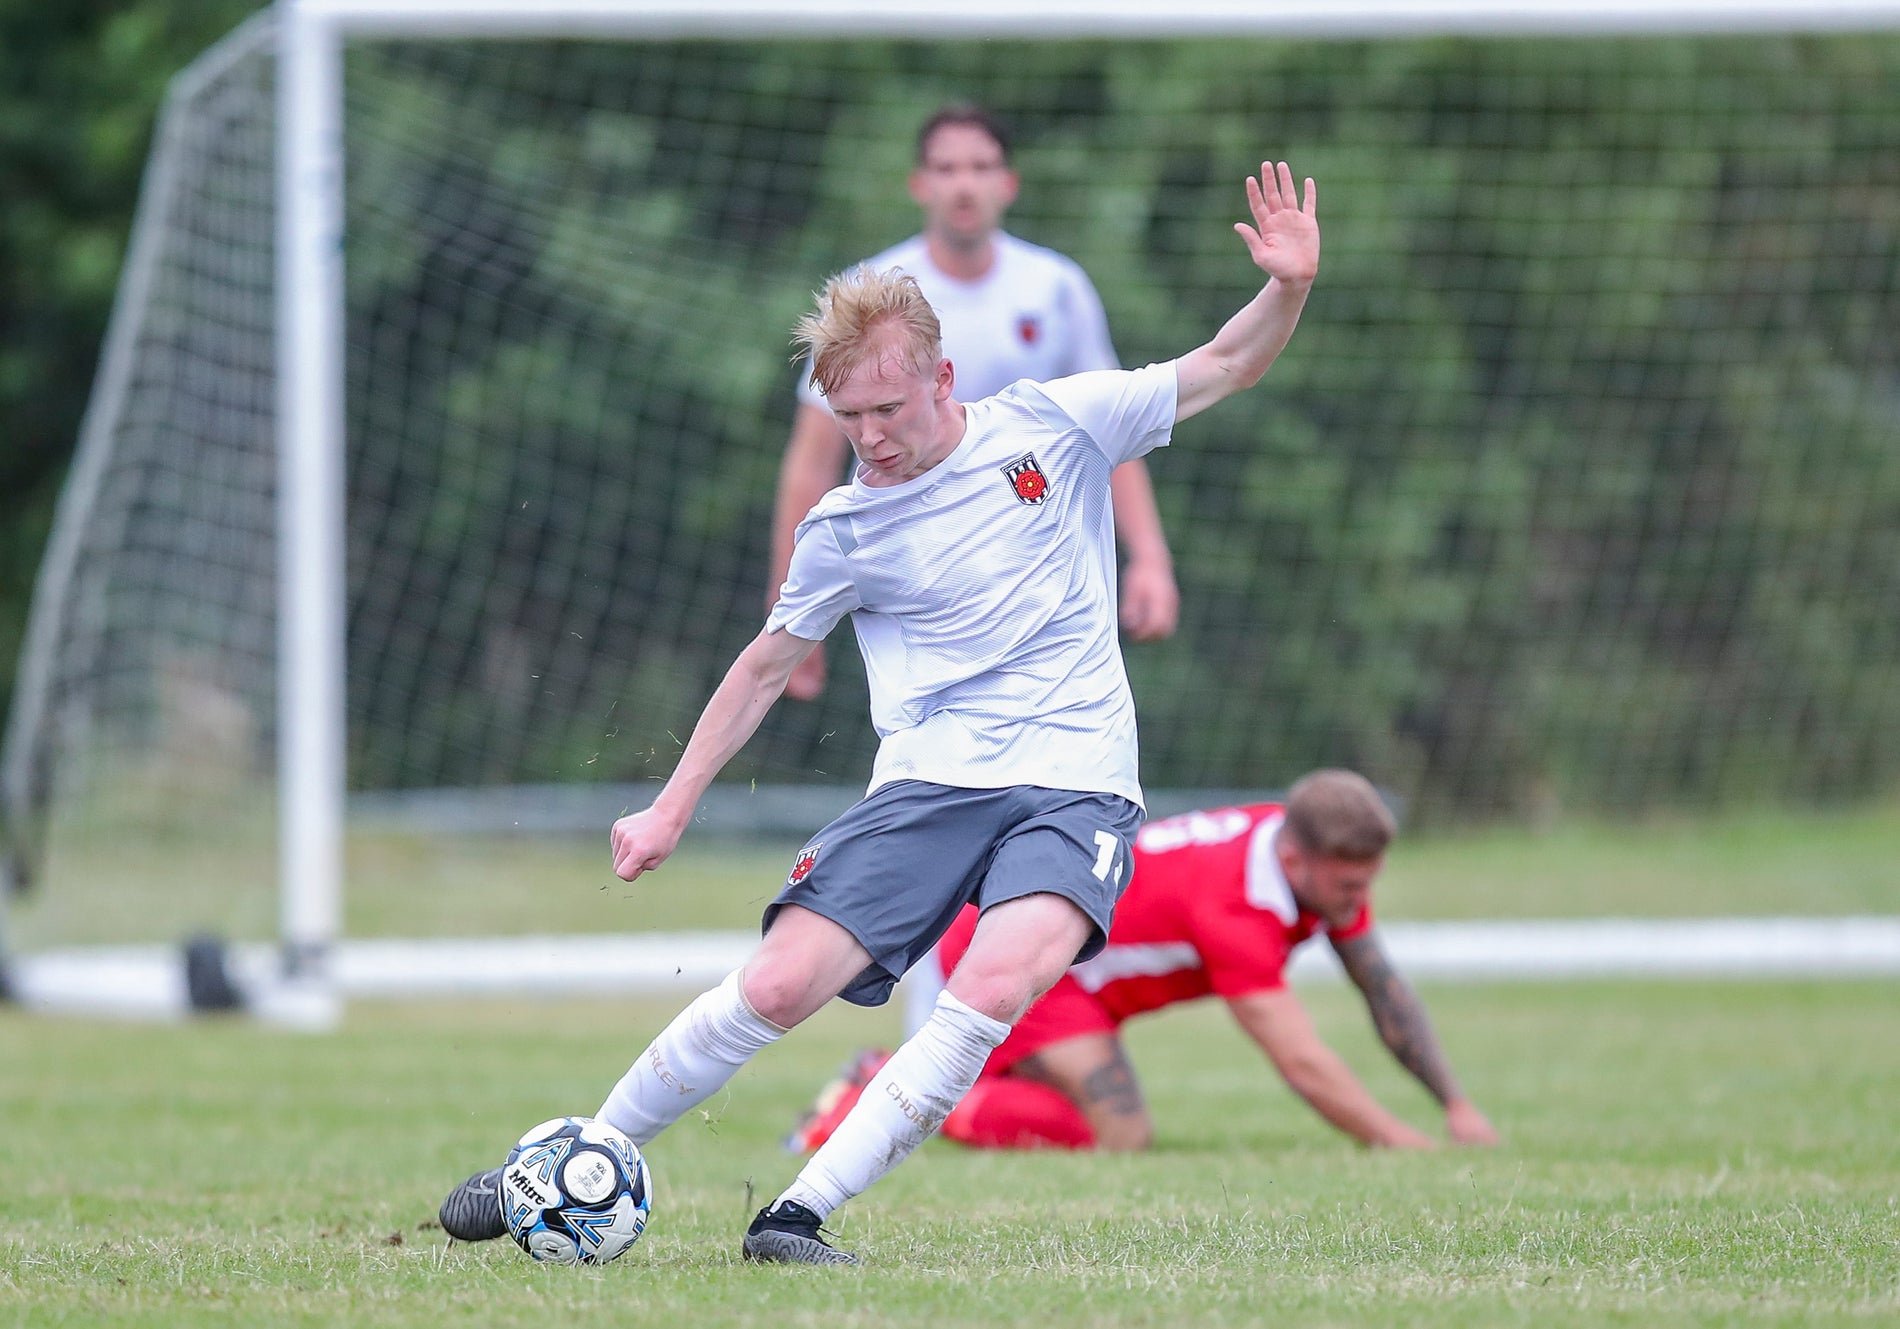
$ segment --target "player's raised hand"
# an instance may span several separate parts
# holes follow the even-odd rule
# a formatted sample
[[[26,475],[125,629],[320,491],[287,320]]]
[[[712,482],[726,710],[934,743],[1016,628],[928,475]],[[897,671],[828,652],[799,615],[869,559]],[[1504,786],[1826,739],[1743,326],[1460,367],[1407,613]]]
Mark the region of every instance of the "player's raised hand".
[[[1244,240],[1255,263],[1271,277],[1290,284],[1310,284],[1317,274],[1320,240],[1316,216],[1316,185],[1310,176],[1304,180],[1304,201],[1299,198],[1288,163],[1264,162],[1258,179],[1249,176],[1245,186],[1254,224],[1236,223],[1234,227]]]
[[[624,880],[633,881],[643,873],[658,868],[677,846],[682,829],[650,808],[642,812],[622,817],[614,823],[611,833],[614,871]]]

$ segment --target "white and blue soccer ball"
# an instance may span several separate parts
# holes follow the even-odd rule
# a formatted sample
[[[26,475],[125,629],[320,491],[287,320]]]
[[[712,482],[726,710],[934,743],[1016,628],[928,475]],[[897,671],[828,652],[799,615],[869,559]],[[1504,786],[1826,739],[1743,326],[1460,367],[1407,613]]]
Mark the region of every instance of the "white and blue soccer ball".
[[[623,1254],[642,1235],[653,1199],[651,1176],[643,1154],[628,1136],[604,1122],[584,1117],[562,1117],[543,1122],[525,1133],[511,1150],[502,1171],[500,1197],[510,1236],[537,1262],[603,1265]]]

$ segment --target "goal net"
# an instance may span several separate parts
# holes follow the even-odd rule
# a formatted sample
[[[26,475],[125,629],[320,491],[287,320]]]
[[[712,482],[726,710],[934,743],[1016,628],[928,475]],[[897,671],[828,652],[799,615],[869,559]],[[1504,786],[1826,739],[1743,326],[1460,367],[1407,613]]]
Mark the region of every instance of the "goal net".
[[[1355,765],[1406,802],[1415,820],[1866,797],[1900,774],[1900,153],[1900,21],[1885,6],[1844,6],[1872,32],[1772,31],[1842,9],[1793,7],[1748,33],[1455,34],[1415,15],[1385,35],[1046,35],[611,39],[597,24],[563,39],[360,33],[343,44],[344,761],[353,827],[426,824],[451,834],[606,823],[669,772],[702,702],[763,617],[770,502],[794,403],[788,329],[826,275],[916,230],[904,183],[917,123],[946,100],[982,101],[1014,128],[1022,189],[1009,229],[1076,257],[1100,289],[1125,364],[1169,358],[1205,340],[1254,288],[1238,239],[1242,180],[1269,153],[1320,182],[1324,269],[1294,345],[1261,387],[1186,425],[1151,463],[1183,598],[1176,636],[1126,651],[1141,717],[1144,781],[1179,801],[1282,786],[1313,765]],[[0,803],[14,875],[41,888],[13,904],[10,946],[173,937],[195,928],[262,938],[277,931],[278,744],[301,699],[280,692],[276,51],[265,15],[179,77],[161,124],[109,346],[39,591],[0,766]],[[848,633],[822,701],[780,705],[722,778],[715,823],[810,827],[865,779],[875,742]],[[457,926],[454,910],[402,912],[399,883],[375,886],[391,928]]]

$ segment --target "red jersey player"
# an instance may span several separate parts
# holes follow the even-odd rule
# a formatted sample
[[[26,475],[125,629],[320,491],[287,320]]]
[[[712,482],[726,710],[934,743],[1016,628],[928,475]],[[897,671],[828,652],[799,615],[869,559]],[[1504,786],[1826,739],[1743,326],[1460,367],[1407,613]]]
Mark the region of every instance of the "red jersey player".
[[[1318,771],[1296,783],[1286,802],[1194,812],[1150,823],[1137,836],[1132,881],[1116,907],[1106,949],[1071,970],[1029,1010],[990,1058],[979,1081],[942,1125],[943,1135],[976,1147],[1146,1148],[1152,1137],[1152,1122],[1118,1032],[1125,1020],[1184,1001],[1218,995],[1292,1088],[1332,1124],[1367,1145],[1426,1149],[1437,1142],[1382,1107],[1318,1035],[1283,974],[1294,947],[1324,934],[1365,1001],[1385,1046],[1444,1106],[1447,1134],[1456,1143],[1489,1145],[1499,1138],[1486,1118],[1462,1093],[1414,991],[1390,964],[1373,925],[1369,894],[1396,826],[1371,784],[1350,771]],[[795,1148],[815,1148],[877,1062],[865,1056],[788,1143]],[[968,907],[939,944],[944,969],[953,968],[977,928],[977,911]]]

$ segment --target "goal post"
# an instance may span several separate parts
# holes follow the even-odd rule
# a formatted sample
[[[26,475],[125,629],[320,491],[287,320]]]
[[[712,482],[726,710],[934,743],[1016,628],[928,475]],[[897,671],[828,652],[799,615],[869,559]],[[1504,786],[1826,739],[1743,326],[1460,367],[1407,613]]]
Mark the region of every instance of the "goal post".
[[[279,6],[276,261],[277,278],[280,585],[278,726],[281,925],[287,983],[309,993],[315,1021],[333,1020],[335,999],[330,953],[342,924],[346,714],[344,401],[345,381],[343,29],[297,0]]]
[[[352,36],[718,38],[734,34],[822,39],[873,36],[1075,38],[1083,29],[1101,37],[1210,36],[1361,38],[1398,36],[1852,30],[1900,23],[1895,0],[1739,0],[1480,2],[1446,6],[1434,0],[1311,0],[1263,5],[1256,0],[1213,0],[1162,6],[1147,0],[962,0],[950,7],[930,0],[804,0],[794,5],[735,0],[280,0],[279,367],[284,486],[281,735],[283,937],[287,974],[320,986],[328,984],[327,956],[342,918],[344,805],[343,456],[343,43]]]
[[[1820,797],[1879,790],[1900,765],[1877,662],[1849,677],[1818,657],[1881,654],[1874,585],[1848,586],[1878,550],[1894,469],[1872,453],[1889,367],[1858,331],[1893,309],[1892,246],[1875,204],[1895,183],[1840,146],[1816,222],[1857,238],[1844,263],[1866,290],[1823,273],[1791,317],[1727,274],[1778,234],[1748,213],[1759,167],[1722,137],[1740,77],[1697,100],[1665,95],[1671,68],[1656,62],[1600,157],[1587,120],[1606,105],[1550,63],[1476,67],[1468,89],[1424,59],[1321,68],[1324,90],[1259,101],[1217,85],[1247,73],[1299,85],[1288,51],[1426,41],[1709,40],[1873,32],[1876,69],[1891,71],[1897,0],[1809,3],[1153,0],[771,3],[766,0],[283,0],[179,81],[166,120],[223,97],[195,132],[193,198],[212,213],[181,270],[160,257],[185,226],[162,127],[93,406],[42,574],[0,771],[10,855],[34,858],[37,807],[68,774],[58,753],[106,738],[162,750],[138,777],[165,794],[207,749],[267,750],[286,1020],[332,1020],[351,797],[451,785],[597,784],[589,748],[619,734],[615,697],[638,699],[650,764],[703,692],[707,670],[761,609],[755,525],[774,469],[757,419],[790,408],[784,338],[769,336],[832,263],[900,238],[910,99],[842,106],[824,68],[781,68],[753,87],[701,51],[838,44],[854,78],[879,57],[908,63],[924,98],[964,89],[1036,122],[1022,214],[1033,237],[1080,254],[1105,291],[1123,355],[1175,351],[1245,285],[1199,175],[1252,150],[1300,157],[1303,132],[1367,183],[1409,146],[1491,153],[1477,184],[1523,223],[1461,252],[1462,205],[1427,175],[1372,198],[1328,255],[1342,369],[1288,365],[1274,423],[1251,407],[1231,428],[1287,439],[1271,475],[1241,446],[1214,448],[1173,500],[1157,463],[1189,604],[1181,640],[1133,671],[1158,783],[1199,793],[1281,784],[1320,759],[1365,764],[1408,797],[1444,795],[1452,814],[1600,805],[1606,789],[1801,798],[1765,772],[1792,759]],[[842,689],[733,774],[742,781],[847,784],[867,746],[861,700]],[[1670,116],[1687,116],[1683,194],[1631,195],[1623,218],[1535,159],[1574,150],[1584,171],[1637,169],[1669,149]],[[1776,391],[1840,440],[1843,488],[1816,499],[1773,456],[1801,424],[1729,422]],[[1107,54],[1117,43],[1184,43],[1158,52],[1152,113],[1112,106],[1140,161],[1089,197],[1112,139],[1076,128],[1146,74]],[[412,134],[433,115],[450,139],[464,118],[501,137],[491,161],[431,159],[426,138],[353,154],[350,134]],[[1840,528],[1788,584],[1723,561],[1750,539],[1792,547],[1832,523]],[[1073,47],[1039,91],[984,43]],[[109,528],[155,582],[86,583]],[[626,70],[588,54],[607,42],[666,44],[678,68]],[[1655,356],[1693,386],[1638,382],[1643,351],[1705,334],[1711,353]],[[679,381],[719,345],[731,346],[716,393]],[[1264,738],[1207,719],[1297,709]],[[1854,109],[1818,102],[1794,110],[1854,139]],[[350,103],[350,52],[393,52]],[[1408,328],[1404,366],[1381,370],[1380,323]],[[1267,590],[1281,567],[1308,578],[1287,617]],[[630,533],[615,510],[650,504],[682,515]],[[1758,347],[1715,335],[1728,315],[1759,319]],[[646,770],[623,757],[600,792],[605,806]],[[375,489],[378,519],[351,527],[352,483]],[[1730,515],[1721,498],[1763,485],[1768,508]],[[163,506],[199,536],[141,534]],[[206,450],[196,469],[152,461],[162,447]],[[1459,321],[1460,355],[1432,344],[1435,320]],[[255,792],[241,778],[210,790],[226,811]],[[218,134],[270,141],[264,169]],[[1569,454],[1624,430],[1597,469]],[[610,194],[617,176],[651,183],[637,207]],[[693,106],[690,131],[653,109],[668,98]],[[880,174],[847,196],[848,154]],[[132,455],[113,431],[152,432],[152,454]],[[545,161],[557,130],[577,137],[555,173]],[[621,375],[652,413],[628,425]],[[519,62],[463,60],[475,46],[521,52]],[[1640,512],[1630,493],[1659,477],[1664,497]],[[1578,309],[1563,305],[1564,264],[1581,273]],[[351,181],[390,206],[351,213]],[[1769,634],[1758,668],[1739,642],[1752,629]],[[1669,587],[1649,586],[1645,562],[1670,558]],[[1618,264],[1642,271],[1650,291],[1604,276]],[[1666,247],[1675,227],[1700,248],[1679,260]],[[619,667],[637,632],[665,639]]]

